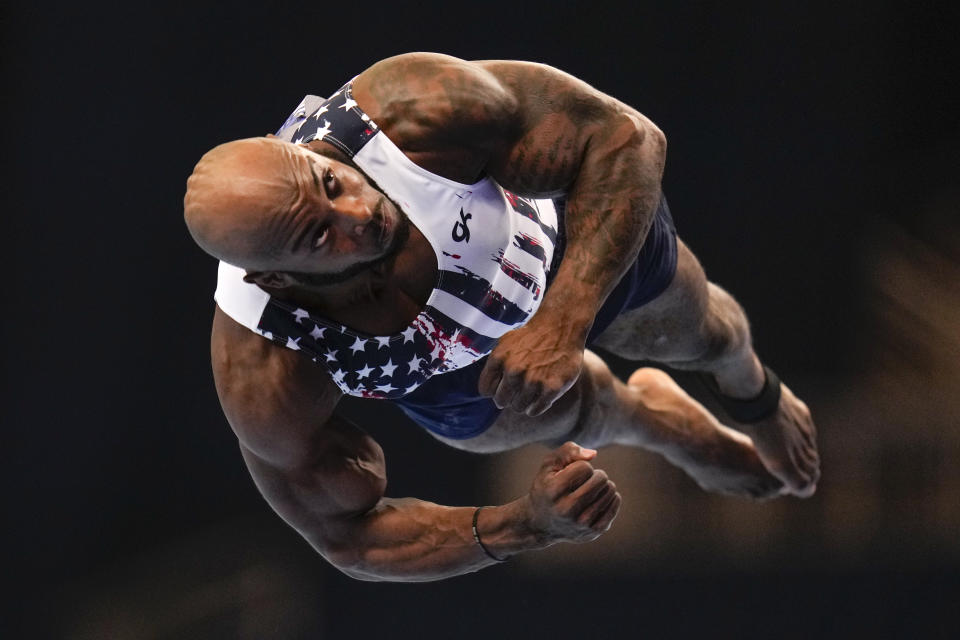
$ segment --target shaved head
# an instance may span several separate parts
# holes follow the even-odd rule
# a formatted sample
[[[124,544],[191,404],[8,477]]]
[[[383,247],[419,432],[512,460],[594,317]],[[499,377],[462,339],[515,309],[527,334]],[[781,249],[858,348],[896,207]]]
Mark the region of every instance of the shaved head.
[[[184,200],[184,216],[190,232],[197,244],[210,254],[229,263],[248,269],[265,269],[277,248],[270,241],[270,235],[267,231],[272,217],[294,206],[299,196],[297,185],[292,168],[301,150],[293,145],[274,138],[249,138],[226,143],[213,148],[201,158],[187,182],[187,190]]]
[[[308,148],[271,137],[238,140],[215,147],[202,157],[188,180],[184,204],[184,216],[190,232],[198,245],[211,255],[247,271],[247,277],[264,287],[322,287],[343,282],[388,262],[406,243],[411,225],[407,217],[351,159],[331,147]]]

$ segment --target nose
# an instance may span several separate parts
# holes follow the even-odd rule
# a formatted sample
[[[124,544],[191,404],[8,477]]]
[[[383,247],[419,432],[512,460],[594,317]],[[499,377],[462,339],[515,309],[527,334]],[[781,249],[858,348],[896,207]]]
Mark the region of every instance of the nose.
[[[374,217],[372,209],[360,198],[340,198],[336,204],[336,208],[341,215],[344,222],[344,227],[347,232],[357,236],[362,236],[365,232]]]

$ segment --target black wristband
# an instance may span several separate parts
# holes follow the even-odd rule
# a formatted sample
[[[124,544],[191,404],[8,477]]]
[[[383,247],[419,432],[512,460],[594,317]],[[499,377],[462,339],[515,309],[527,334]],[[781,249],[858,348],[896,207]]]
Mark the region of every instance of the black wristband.
[[[472,526],[472,533],[476,542],[488,557],[498,562],[505,562],[507,558],[499,558],[490,552],[488,548],[482,543],[477,526],[479,513],[484,507],[477,507],[473,515]]]
[[[746,400],[731,398],[722,394],[713,376],[705,373],[700,374],[700,379],[720,404],[726,413],[737,422],[744,423],[750,423],[757,422],[774,414],[778,409],[781,392],[779,377],[768,367],[764,365],[765,379],[764,387],[755,398]]]

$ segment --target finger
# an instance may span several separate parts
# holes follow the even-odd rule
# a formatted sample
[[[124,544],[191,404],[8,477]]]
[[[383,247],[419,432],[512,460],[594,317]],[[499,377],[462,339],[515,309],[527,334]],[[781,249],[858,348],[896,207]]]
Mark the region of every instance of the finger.
[[[579,460],[592,460],[597,454],[597,450],[583,448],[574,442],[568,441],[556,449],[546,455],[542,464],[542,468],[550,468],[554,470],[558,470],[562,469],[573,462]]]
[[[542,385],[539,383],[525,383],[514,398],[510,406],[511,409],[519,413],[528,413],[529,408],[540,400],[542,396]]]
[[[523,377],[522,373],[512,373],[506,372],[502,377],[493,398],[494,403],[498,408],[503,409],[509,407],[512,403],[515,397],[523,388]]]
[[[617,496],[617,492],[614,485],[610,483],[604,487],[604,490],[597,498],[581,515],[578,520],[579,523],[592,528],[597,521],[605,514]]]
[[[606,531],[611,525],[613,521],[618,514],[623,499],[619,493],[614,493],[614,498],[605,509],[600,516],[591,526],[595,531]]]
[[[611,483],[606,473],[602,470],[594,470],[591,476],[573,492],[569,495],[572,502],[569,512],[573,517],[577,517],[593,503],[597,500],[600,495]]]
[[[499,359],[489,356],[479,377],[478,384],[478,390],[481,395],[485,397],[492,397],[496,391],[503,373],[503,364]]]
[[[550,409],[553,405],[555,401],[550,399],[546,396],[542,396],[527,409],[526,414],[531,417],[538,417]]]
[[[569,387],[558,392],[543,391],[538,400],[530,405],[526,411],[527,415],[534,417],[542,414],[552,407],[555,402],[569,389]]]
[[[548,484],[552,500],[558,502],[570,495],[590,479],[594,471],[593,467],[587,462],[582,460],[573,462],[557,472],[551,479]]]
[[[267,133],[265,136],[265,137],[270,138],[277,138],[275,137],[277,136],[272,133]]]

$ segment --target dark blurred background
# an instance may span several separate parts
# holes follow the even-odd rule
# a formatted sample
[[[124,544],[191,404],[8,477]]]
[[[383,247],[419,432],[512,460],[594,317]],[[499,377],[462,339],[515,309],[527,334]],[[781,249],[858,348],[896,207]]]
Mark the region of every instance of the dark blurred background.
[[[266,4],[130,2],[126,3],[8,3],[0,10],[4,88],[4,397],[4,574],[9,585],[2,622],[6,638],[466,638],[759,636],[764,637],[957,637],[960,570],[960,118],[957,2],[732,3],[316,2]],[[736,295],[750,313],[759,352],[812,407],[821,432],[824,477],[815,498],[759,504],[705,494],[679,472],[642,451],[611,450],[600,457],[626,497],[623,512],[609,534],[591,545],[559,547],[437,585],[355,583],[332,569],[270,511],[252,486],[215,396],[206,355],[216,264],[191,243],[181,218],[184,181],[202,152],[226,140],[273,132],[306,93],[327,94],[382,56],[430,49],[467,58],[518,58],[552,63],[639,108],[666,131],[670,146],[665,185],[680,232],[714,278]],[[508,501],[524,492],[543,450],[487,458],[448,450],[380,404],[349,403],[347,409],[382,442],[390,468],[389,494],[464,505]]]

